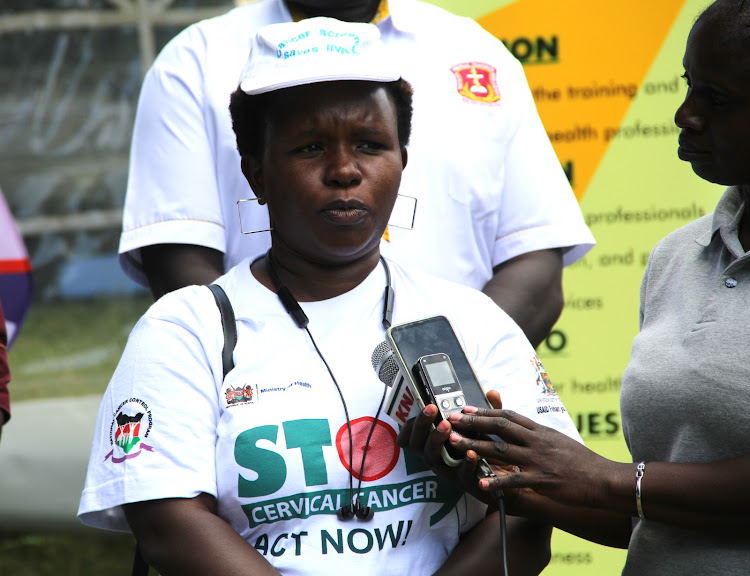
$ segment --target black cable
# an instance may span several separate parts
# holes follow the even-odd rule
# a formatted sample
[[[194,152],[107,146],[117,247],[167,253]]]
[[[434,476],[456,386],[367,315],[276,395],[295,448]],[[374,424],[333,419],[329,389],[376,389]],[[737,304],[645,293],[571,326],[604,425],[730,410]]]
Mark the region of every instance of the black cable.
[[[372,435],[377,424],[380,413],[384,404],[388,387],[384,383],[384,391],[374,419],[368,434],[363,451],[363,455],[359,472],[356,505],[354,500],[353,479],[353,439],[350,419],[348,413],[348,409],[341,389],[330,367],[316,343],[308,327],[304,327],[318,355],[324,364],[340,396],[344,409],[347,422],[347,428],[349,439],[349,486],[350,496],[349,501],[353,508],[355,514],[359,508],[359,502],[362,479],[367,452]],[[360,518],[369,520],[371,516],[366,518],[362,517]]]
[[[504,497],[502,490],[498,490],[491,493],[495,501],[496,506],[498,510],[500,519],[500,551],[502,564],[500,576],[508,576],[507,549],[507,540],[506,519]]]
[[[386,397],[388,386],[384,384],[384,389],[382,397],[372,425],[368,434],[363,451],[363,455],[359,475],[357,491],[357,502],[359,502],[360,493],[364,468],[365,460],[370,441],[375,428]]]
[[[349,419],[348,409],[344,399],[343,393],[332,371],[317,345],[308,327],[306,325],[304,329],[305,329],[315,349],[328,371],[333,381],[340,396],[345,413],[346,420],[349,439],[349,460],[350,464],[349,485],[350,496],[349,503],[353,504],[354,491],[353,490],[353,477],[351,469],[353,466],[353,442],[350,417]]]
[[[380,260],[383,266],[386,276],[386,287],[384,291],[384,305],[382,319],[382,324],[386,330],[391,327],[395,296],[395,292],[393,288],[390,270],[385,258],[381,255]]]

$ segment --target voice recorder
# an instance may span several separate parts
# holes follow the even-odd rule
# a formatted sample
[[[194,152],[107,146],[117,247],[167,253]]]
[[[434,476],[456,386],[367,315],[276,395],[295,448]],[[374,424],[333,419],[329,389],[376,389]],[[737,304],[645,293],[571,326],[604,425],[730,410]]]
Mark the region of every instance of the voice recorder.
[[[393,352],[401,374],[408,382],[420,409],[431,402],[438,407],[441,418],[445,419],[452,411],[461,411],[465,405],[492,408],[448,319],[442,315],[390,327],[386,333],[386,338]],[[442,449],[442,458],[448,465],[456,466],[460,463],[462,455],[454,451],[453,447],[446,443]]]
[[[450,413],[456,411],[461,411],[466,404],[465,397],[449,356],[442,353],[436,353],[419,358],[414,368],[417,372],[415,380],[416,384],[421,387],[421,396],[438,407],[442,419],[447,419]]]

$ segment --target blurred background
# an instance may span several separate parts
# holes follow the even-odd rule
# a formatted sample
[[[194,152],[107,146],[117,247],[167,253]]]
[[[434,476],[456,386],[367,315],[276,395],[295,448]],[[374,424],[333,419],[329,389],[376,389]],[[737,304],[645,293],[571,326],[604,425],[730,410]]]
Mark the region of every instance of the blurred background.
[[[131,327],[152,301],[149,293],[126,278],[116,262],[128,165],[128,152],[141,80],[157,53],[172,37],[190,23],[223,13],[234,6],[231,0],[1,0],[0,5],[0,190],[13,217],[32,267],[33,299],[10,351],[12,419],[5,428],[0,443],[0,575],[49,575],[129,574],[134,546],[132,538],[86,529],[74,518],[86,468],[83,455],[90,443],[97,403],[116,365]],[[10,297],[22,308],[28,286],[19,280],[26,268],[0,264],[10,295],[1,291],[6,316]],[[14,238],[12,226],[0,219],[0,246]],[[25,255],[14,254],[9,261],[19,263]]]

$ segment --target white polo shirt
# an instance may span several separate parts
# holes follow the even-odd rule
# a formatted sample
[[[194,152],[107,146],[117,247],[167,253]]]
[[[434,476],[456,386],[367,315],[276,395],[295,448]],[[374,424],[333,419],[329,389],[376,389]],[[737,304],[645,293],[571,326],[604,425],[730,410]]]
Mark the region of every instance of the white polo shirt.
[[[380,248],[387,257],[444,278],[481,289],[491,277],[493,266],[529,251],[564,247],[564,264],[575,262],[595,244],[540,121],[521,65],[499,41],[472,20],[414,0],[389,0],[390,14],[378,23],[383,40],[403,65],[403,76],[414,88],[413,132],[400,193],[418,199],[413,230],[390,226]],[[241,234],[236,201],[254,196],[242,174],[228,110],[229,96],[236,89],[252,36],[265,24],[292,21],[282,0],[262,0],[189,27],[167,45],[144,80],[134,130],[120,250],[122,267],[131,278],[145,285],[138,248],[161,243],[195,244],[223,251],[226,269],[269,248],[269,234]],[[266,228],[266,208],[251,210],[243,203],[243,229]]]

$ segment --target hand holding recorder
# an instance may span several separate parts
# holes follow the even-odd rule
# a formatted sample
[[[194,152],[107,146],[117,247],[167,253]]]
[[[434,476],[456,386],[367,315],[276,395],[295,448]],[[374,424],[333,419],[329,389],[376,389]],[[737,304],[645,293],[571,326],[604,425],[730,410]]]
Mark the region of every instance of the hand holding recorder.
[[[387,340],[376,348],[372,357],[372,364],[381,380],[392,387],[386,406],[387,413],[403,426],[402,435],[411,437],[406,444],[417,451],[427,456],[422,450],[422,431],[416,439],[411,436],[415,416],[418,423],[423,424],[422,418],[430,417],[430,428],[425,428],[424,433],[434,429],[446,433],[440,446],[441,459],[449,466],[456,467],[464,461],[465,454],[450,445],[447,441],[450,428],[447,419],[450,413],[462,410],[468,404],[492,409],[448,319],[442,315],[390,327],[386,334]],[[438,408],[437,413],[425,413],[425,407],[432,404]],[[490,468],[485,465],[481,477],[492,474]],[[433,467],[438,463],[428,462]]]

